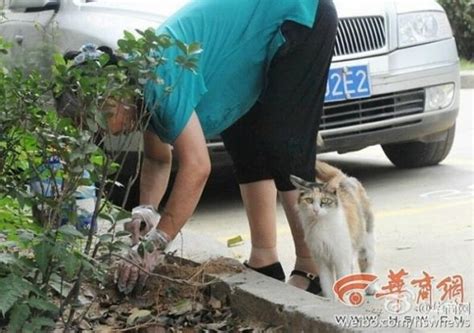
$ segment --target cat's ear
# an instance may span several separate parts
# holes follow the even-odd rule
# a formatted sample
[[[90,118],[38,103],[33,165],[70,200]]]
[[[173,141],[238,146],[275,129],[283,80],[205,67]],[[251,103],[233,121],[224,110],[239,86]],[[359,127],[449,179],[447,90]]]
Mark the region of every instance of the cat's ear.
[[[297,189],[306,191],[311,189],[311,187],[312,183],[306,181],[296,176],[292,175],[290,175],[290,181]]]
[[[316,179],[316,181],[315,185],[320,189],[325,189],[327,184],[327,183],[319,181],[321,180]]]
[[[334,185],[329,182],[321,182],[317,181],[317,184],[319,188],[333,195],[336,195],[337,193],[337,187],[333,186]]]

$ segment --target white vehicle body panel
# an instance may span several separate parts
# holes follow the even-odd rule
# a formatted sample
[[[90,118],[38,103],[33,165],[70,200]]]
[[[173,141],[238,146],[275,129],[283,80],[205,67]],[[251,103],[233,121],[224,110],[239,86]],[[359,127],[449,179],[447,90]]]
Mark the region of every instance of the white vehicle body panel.
[[[450,106],[442,110],[422,113],[345,127],[322,130],[323,136],[337,135],[330,150],[347,151],[359,149],[369,145],[414,140],[444,130],[453,125],[459,108],[459,62],[454,38],[450,37],[443,40],[405,48],[398,48],[398,15],[404,13],[433,11],[442,12],[441,6],[435,0],[334,0],[340,19],[375,17],[383,18],[385,33],[385,44],[379,49],[334,56],[332,68],[360,65],[368,65],[372,87],[372,95],[376,96],[414,89],[422,89],[439,84],[454,83],[456,88],[455,98]],[[170,15],[190,0],[98,0],[94,1],[76,0],[59,0],[60,6],[58,12],[50,11],[27,13],[6,11],[8,21],[0,26],[0,33],[8,39],[13,40],[23,49],[31,47],[42,39],[35,25],[39,24],[44,27],[55,25],[59,31],[57,43],[61,52],[78,49],[87,42],[116,47],[117,40],[122,37],[124,29],[133,32],[137,29],[156,28]],[[422,122],[416,127],[411,127],[389,130],[382,135],[376,133],[377,128],[387,127],[417,119]],[[374,129],[372,134],[355,134],[353,133]],[[213,143],[212,147],[220,145]]]

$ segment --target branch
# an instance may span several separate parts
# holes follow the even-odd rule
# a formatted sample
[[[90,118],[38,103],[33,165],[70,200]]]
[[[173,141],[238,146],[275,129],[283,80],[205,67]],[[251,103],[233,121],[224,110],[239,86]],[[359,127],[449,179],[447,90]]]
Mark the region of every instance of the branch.
[[[140,270],[142,272],[150,276],[160,278],[170,282],[181,284],[183,284],[195,287],[203,287],[208,286],[214,284],[219,281],[216,280],[218,279],[214,279],[208,282],[204,283],[195,283],[188,280],[171,278],[167,276],[161,274],[155,273],[150,272],[131,260],[120,255],[112,253],[112,256],[116,257],[134,266]]]
[[[156,324],[155,320],[152,319],[152,320],[145,322],[145,323],[130,327],[127,328],[114,330],[116,332],[125,332],[137,330],[142,328],[146,328],[154,324]]]

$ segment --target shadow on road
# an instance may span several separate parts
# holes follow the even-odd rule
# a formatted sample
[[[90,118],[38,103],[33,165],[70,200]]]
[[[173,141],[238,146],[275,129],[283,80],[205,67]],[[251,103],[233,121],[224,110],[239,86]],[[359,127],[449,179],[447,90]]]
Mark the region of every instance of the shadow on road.
[[[358,179],[367,189],[384,187],[389,188],[395,188],[402,183],[412,183],[415,188],[420,182],[432,182],[434,176],[440,180],[451,177],[454,173],[460,177],[471,177],[468,171],[453,165],[443,164],[435,166],[415,169],[399,169],[394,166],[388,161],[360,158],[347,155],[343,157],[336,155],[336,157],[327,157],[323,155],[322,160],[341,169],[345,173]],[[228,166],[214,169],[203,194],[200,205],[222,205],[231,204],[241,200],[238,186],[235,179],[232,171],[232,167]]]

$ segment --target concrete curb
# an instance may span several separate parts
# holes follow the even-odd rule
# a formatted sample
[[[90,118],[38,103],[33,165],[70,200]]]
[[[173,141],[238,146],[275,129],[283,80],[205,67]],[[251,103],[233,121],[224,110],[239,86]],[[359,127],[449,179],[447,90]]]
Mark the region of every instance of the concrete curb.
[[[243,273],[218,277],[222,283],[213,286],[213,295],[229,297],[232,309],[244,318],[252,319],[258,322],[271,323],[273,327],[278,327],[275,332],[335,333],[350,332],[386,332],[387,328],[374,329],[361,326],[360,329],[345,327],[336,323],[335,315],[349,319],[357,317],[361,318],[374,315],[373,311],[365,307],[352,308],[308,293],[299,289],[246,269]],[[403,332],[418,332],[410,329],[390,329],[390,331]]]
[[[244,318],[266,323],[271,323],[273,327],[278,327],[277,332],[325,332],[329,333],[346,332],[357,332],[356,330],[344,329],[334,323],[333,314],[339,314],[344,315],[348,313],[346,308],[323,298],[311,295],[298,289],[266,277],[258,273],[248,270],[238,274],[218,277],[222,283],[214,286],[213,293],[217,295],[228,295],[232,309]]]
[[[468,71],[461,71],[461,89],[474,89],[474,71],[470,70]]]
[[[244,318],[270,324],[274,327],[281,327],[271,332],[312,332],[325,333],[354,332],[368,332],[367,328],[355,329],[345,328],[336,324],[335,315],[342,316],[363,316],[374,315],[374,311],[370,306],[370,298],[366,301],[368,307],[364,306],[356,308],[351,307],[316,296],[284,283],[280,282],[248,269],[244,269],[242,273],[215,275],[209,278],[218,279],[218,283],[212,285],[211,289],[214,297],[223,300],[229,300],[233,310]],[[182,234],[182,241],[176,240],[171,250],[177,250],[177,255],[191,261],[201,263],[213,258],[220,257],[232,258],[231,252],[225,245],[206,235],[185,230]],[[228,259],[238,267],[243,267],[241,263],[234,259]],[[388,329],[370,329],[370,332],[386,332]],[[402,329],[396,329],[397,332],[415,332],[414,330]]]

